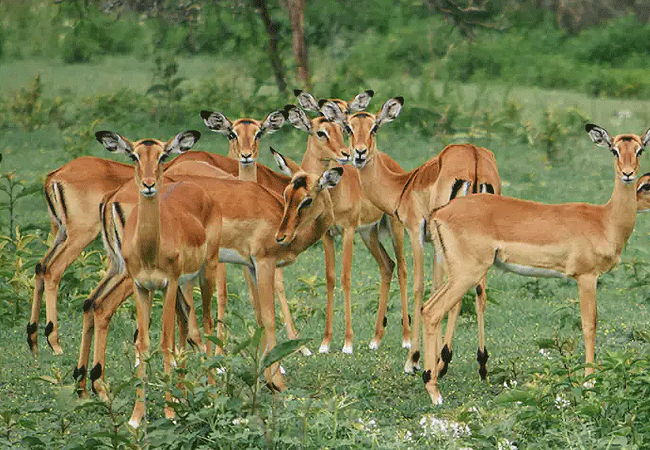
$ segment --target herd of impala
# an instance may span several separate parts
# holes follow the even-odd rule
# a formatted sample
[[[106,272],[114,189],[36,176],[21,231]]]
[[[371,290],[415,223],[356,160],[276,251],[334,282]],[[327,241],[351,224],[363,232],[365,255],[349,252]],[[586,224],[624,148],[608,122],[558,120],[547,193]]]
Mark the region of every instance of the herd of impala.
[[[193,301],[193,289],[197,280],[201,289],[203,336],[210,336],[215,328],[211,308],[215,287],[218,307],[216,333],[223,343],[223,322],[227,297],[225,263],[243,265],[256,319],[263,329],[263,346],[265,353],[275,346],[275,294],[278,299],[289,339],[297,336],[285,295],[282,267],[294,262],[298,255],[320,239],[325,250],[327,313],[320,353],[328,352],[331,344],[335,269],[333,237],[340,233],[343,239],[341,281],[345,304],[345,353],[352,353],[351,286],[354,232],[358,233],[379,267],[381,281],[376,326],[370,348],[377,349],[383,336],[387,303],[395,264],[379,239],[383,234],[391,237],[397,264],[402,314],[402,343],[409,351],[404,369],[408,374],[420,369],[420,328],[424,326],[424,385],[434,404],[442,403],[437,381],[447,370],[452,354],[452,338],[463,295],[472,288],[476,293],[479,374],[484,379],[488,370],[483,317],[486,304],[486,273],[491,266],[533,277],[571,277],[577,281],[585,346],[586,375],[593,372],[596,319],[596,285],[598,276],[616,264],[634,227],[637,211],[650,209],[650,174],[638,177],[639,159],[650,138],[650,129],[643,135],[625,134],[612,137],[602,128],[588,123],[585,128],[594,143],[609,149],[614,156],[615,181],[612,197],[606,205],[575,203],[551,205],[501,196],[501,182],[493,153],[470,144],[451,145],[409,173],[376,145],[377,130],[400,115],[404,98],[390,98],[375,115],[365,111],[374,93],[367,90],[348,102],[337,99],[320,99],[296,89],[297,102],[260,120],[244,118],[232,121],[220,112],[200,111],[206,127],[229,138],[229,156],[190,150],[200,137],[199,131],[185,131],[166,141],[147,139],[132,142],[113,131],[97,131],[96,138],[109,152],[126,154],[134,165],[93,157],[79,157],[47,175],[44,190],[55,240],[36,268],[35,289],[27,339],[32,352],[37,353],[37,329],[43,295],[46,301],[45,339],[54,353],[61,354],[57,323],[57,290],[64,271],[100,232],[110,265],[104,277],[84,303],[84,319],[78,364],[74,372],[80,395],[86,395],[87,374],[93,391],[104,398],[101,380],[104,376],[106,341],[110,320],[119,305],[135,292],[138,325],[135,340],[136,366],[140,377],[146,377],[145,363],[150,349],[149,326],[153,292],[163,290],[161,346],[166,373],[175,363],[175,321],[179,330],[179,349],[187,342],[205,352],[222,352],[201,338]],[[260,137],[283,128],[285,121],[308,134],[307,145],[300,165],[271,149],[283,175],[257,163]],[[433,272],[434,294],[424,304],[424,243],[428,241],[436,248]],[[413,261],[413,318],[408,314],[404,230],[410,237]],[[139,385],[130,424],[137,428],[145,414],[144,385]],[[264,371],[269,387],[284,390],[283,374],[277,362]],[[449,314],[444,342],[440,321]],[[92,368],[88,373],[91,342],[94,346]],[[165,416],[173,418],[173,409],[166,407]]]

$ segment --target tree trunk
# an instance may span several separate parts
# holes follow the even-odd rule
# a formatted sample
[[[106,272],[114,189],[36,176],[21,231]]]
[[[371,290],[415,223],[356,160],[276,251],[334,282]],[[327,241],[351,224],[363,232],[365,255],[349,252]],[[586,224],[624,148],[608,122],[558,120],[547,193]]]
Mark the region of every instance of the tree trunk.
[[[280,92],[285,95],[287,94],[287,85],[285,79],[280,57],[278,51],[278,24],[272,21],[267,8],[266,0],[254,0],[255,6],[260,9],[260,13],[269,37],[269,58],[275,77],[277,86]]]
[[[297,68],[297,77],[303,88],[310,90],[311,86],[308,61],[307,49],[305,41],[304,12],[305,4],[304,0],[287,0],[287,4],[289,12],[292,30],[292,46]]]

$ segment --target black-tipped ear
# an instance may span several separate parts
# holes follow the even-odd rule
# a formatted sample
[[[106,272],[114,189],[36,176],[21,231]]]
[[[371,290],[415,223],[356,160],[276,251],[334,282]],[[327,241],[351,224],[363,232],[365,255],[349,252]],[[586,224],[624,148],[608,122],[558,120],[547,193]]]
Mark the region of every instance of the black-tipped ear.
[[[115,153],[124,153],[128,154],[132,152],[132,147],[131,143],[117,133],[109,131],[99,131],[95,133],[96,140],[100,143],[109,151]]]
[[[374,90],[370,89],[365,91],[366,93],[369,97],[373,97],[375,93]]]
[[[200,116],[203,120],[207,120],[213,112],[206,110],[201,110],[200,112]]]
[[[404,103],[404,97],[400,96],[396,96],[398,97],[394,97],[396,101],[397,100],[403,107]]]
[[[299,89],[295,89],[293,90],[294,96],[298,97],[303,91],[304,90]]]
[[[606,130],[596,125],[588,122],[585,126],[585,130],[589,135],[593,142],[597,145],[605,147],[611,148],[612,144],[611,138]]]
[[[322,108],[322,106],[329,100],[325,99],[322,99],[318,100],[318,107],[321,108]]]
[[[335,167],[330,170],[332,170],[338,173],[339,176],[342,176],[344,171],[345,170],[341,167]]]

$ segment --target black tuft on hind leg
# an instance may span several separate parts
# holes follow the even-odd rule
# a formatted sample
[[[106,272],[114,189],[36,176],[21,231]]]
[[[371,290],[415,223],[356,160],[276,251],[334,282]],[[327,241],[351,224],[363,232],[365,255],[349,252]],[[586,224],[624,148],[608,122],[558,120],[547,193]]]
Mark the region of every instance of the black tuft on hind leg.
[[[101,377],[102,373],[102,367],[101,363],[97,363],[91,370],[90,372],[91,388],[94,394],[98,394],[95,388],[95,381],[99,379]]]
[[[53,332],[54,326],[52,321],[49,321],[44,330],[44,334],[47,342],[50,348],[53,349],[53,348],[49,340],[49,337],[52,332]]]
[[[453,355],[453,351],[449,349],[449,347],[445,344],[441,352],[441,358],[444,364],[442,368],[439,372],[438,377],[441,378],[446,374],[448,370],[449,364],[451,362]]]
[[[486,378],[487,373],[487,369],[486,365],[489,357],[489,355],[485,347],[484,347],[482,352],[479,348],[477,354],[477,361],[479,364],[479,374],[482,380],[485,380]]]
[[[75,368],[73,372],[73,377],[77,383],[79,383],[83,380],[85,379],[87,371],[84,365],[80,367],[75,367]],[[76,392],[78,397],[83,397],[85,391],[81,388],[77,388]]]
[[[36,344],[33,340],[32,337],[37,331],[38,326],[37,323],[31,323],[26,326],[27,335],[27,342],[29,346],[31,352],[33,353],[37,350],[36,348]]]

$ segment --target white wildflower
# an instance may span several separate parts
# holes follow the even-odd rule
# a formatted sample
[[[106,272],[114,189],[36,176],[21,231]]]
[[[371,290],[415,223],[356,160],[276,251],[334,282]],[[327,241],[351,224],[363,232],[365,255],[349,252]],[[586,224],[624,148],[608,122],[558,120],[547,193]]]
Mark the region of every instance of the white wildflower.
[[[498,442],[498,446],[497,449],[500,450],[518,450],[517,446],[511,441],[510,441],[506,439],[502,439]]]
[[[557,394],[555,401],[555,404],[556,408],[560,409],[564,409],[570,406],[571,405],[570,401],[565,398],[560,394]]]
[[[240,426],[238,425],[244,426],[248,425],[248,419],[246,418],[235,418],[232,423],[236,426]]]
[[[539,352],[540,354],[548,359],[552,359],[551,358],[550,352],[546,349],[543,348],[539,350]]]
[[[466,424],[444,419],[440,419],[431,414],[429,414],[422,417],[420,421],[420,425],[423,429],[422,436],[428,436],[440,438],[441,437],[448,437],[450,436],[456,438],[471,436],[471,432],[468,425]]]

